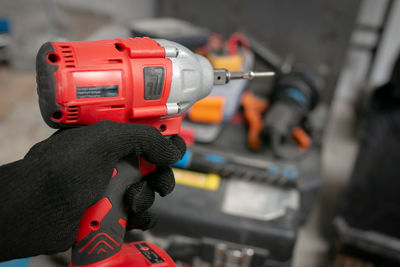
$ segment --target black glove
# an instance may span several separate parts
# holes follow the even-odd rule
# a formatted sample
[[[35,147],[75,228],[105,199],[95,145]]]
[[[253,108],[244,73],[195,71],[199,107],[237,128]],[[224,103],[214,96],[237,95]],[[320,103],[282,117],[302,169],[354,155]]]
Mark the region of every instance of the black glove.
[[[152,126],[103,121],[86,127],[62,130],[32,147],[24,159],[0,167],[0,229],[1,233],[0,244],[0,261],[42,254],[52,254],[70,249],[77,235],[78,224],[85,210],[101,198],[110,180],[114,168],[119,160],[127,156],[131,159],[142,157],[157,165],[157,170],[153,173],[146,175],[142,181],[129,187],[126,193],[126,200],[131,209],[127,225],[127,229],[136,228],[147,229],[155,223],[152,217],[146,210],[153,204],[155,191],[164,196],[172,191],[175,184],[172,172],[168,166],[179,160],[183,155],[186,149],[184,141],[179,136],[174,136],[169,139],[165,138]]]

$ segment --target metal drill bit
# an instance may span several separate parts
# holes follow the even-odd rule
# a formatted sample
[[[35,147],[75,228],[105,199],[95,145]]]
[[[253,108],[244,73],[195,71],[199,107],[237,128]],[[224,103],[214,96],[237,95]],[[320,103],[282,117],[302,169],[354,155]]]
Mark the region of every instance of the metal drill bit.
[[[217,85],[223,85],[227,83],[231,80],[242,79],[246,79],[250,80],[254,78],[267,77],[274,76],[276,72],[255,72],[251,71],[247,72],[231,72],[226,69],[214,69],[214,84]]]
[[[247,72],[231,72],[230,75],[230,80],[237,79],[246,79],[251,80],[254,78],[263,77],[267,77],[274,76],[275,74],[275,72],[256,72],[251,71]]]

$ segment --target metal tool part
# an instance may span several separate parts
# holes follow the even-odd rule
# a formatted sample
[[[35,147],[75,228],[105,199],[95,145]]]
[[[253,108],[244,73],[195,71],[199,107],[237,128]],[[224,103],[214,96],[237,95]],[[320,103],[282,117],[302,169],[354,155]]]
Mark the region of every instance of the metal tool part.
[[[242,251],[242,262],[241,267],[249,267],[251,266],[251,262],[253,257],[255,253],[253,249],[249,248],[243,248]]]
[[[222,85],[227,83],[231,80],[241,79],[245,79],[252,80],[253,78],[270,77],[275,75],[275,72],[255,72],[251,71],[247,72],[231,72],[226,69],[214,69],[214,85]]]
[[[214,255],[214,262],[213,267],[224,267],[227,250],[228,249],[226,244],[222,243],[220,243],[216,245]]]
[[[226,258],[225,267],[241,267],[242,252],[239,250],[228,250]]]
[[[248,72],[231,72],[230,74],[230,78],[231,80],[236,79],[248,79],[250,80],[254,78],[265,77],[275,76],[275,72],[256,72],[250,71]]]

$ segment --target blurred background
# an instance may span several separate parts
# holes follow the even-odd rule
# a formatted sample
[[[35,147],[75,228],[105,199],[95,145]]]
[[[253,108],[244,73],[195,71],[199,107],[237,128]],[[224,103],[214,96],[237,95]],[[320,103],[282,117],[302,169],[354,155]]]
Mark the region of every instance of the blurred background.
[[[214,66],[237,70],[276,71],[276,77],[232,84],[232,87],[214,88],[211,99],[194,106],[185,119],[184,127],[192,133],[194,141],[190,149],[199,154],[207,152],[229,159],[228,173],[216,168],[197,167],[176,170],[178,186],[171,196],[155,204],[154,210],[161,217],[157,227],[148,233],[134,231],[127,236],[128,240],[146,239],[161,245],[176,261],[179,266],[293,266],[297,267],[328,266],[400,266],[400,235],[397,227],[400,215],[400,200],[396,193],[400,185],[396,178],[399,155],[397,100],[400,96],[399,69],[392,71],[400,49],[400,0],[337,0],[269,1],[253,0],[198,1],[192,0],[90,0],[84,1],[38,0],[32,1],[0,0],[0,165],[22,158],[34,144],[54,133],[42,120],[37,102],[35,75],[35,57],[40,46],[47,41],[93,40],[143,36],[173,40],[208,58]],[[5,263],[0,266],[67,266],[69,252],[54,256],[42,256]],[[218,174],[219,186],[213,190],[187,183],[187,175]],[[260,132],[254,129],[257,119],[262,125]],[[205,108],[214,112],[212,117],[203,112]],[[208,218],[200,221],[195,214],[201,214]],[[256,172],[258,177],[243,178]],[[247,174],[236,172],[245,167]],[[183,220],[187,226],[176,225]]]

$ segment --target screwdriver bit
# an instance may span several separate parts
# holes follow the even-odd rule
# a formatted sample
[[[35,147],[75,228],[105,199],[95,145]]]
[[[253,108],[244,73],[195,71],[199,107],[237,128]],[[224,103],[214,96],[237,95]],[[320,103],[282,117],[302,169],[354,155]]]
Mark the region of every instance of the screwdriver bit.
[[[227,83],[231,80],[242,79],[246,79],[251,80],[254,78],[267,77],[274,76],[276,72],[255,72],[251,71],[247,72],[231,72],[226,69],[214,69],[214,84],[217,85],[223,85]]]

